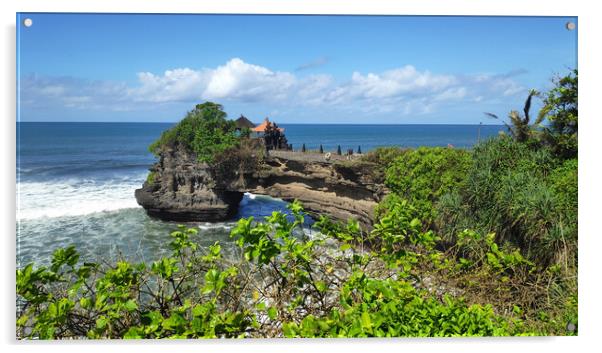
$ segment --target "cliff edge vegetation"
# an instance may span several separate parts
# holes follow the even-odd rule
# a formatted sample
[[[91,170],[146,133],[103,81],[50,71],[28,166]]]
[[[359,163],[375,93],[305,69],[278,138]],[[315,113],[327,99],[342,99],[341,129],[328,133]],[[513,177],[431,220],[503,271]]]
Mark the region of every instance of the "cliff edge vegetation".
[[[175,147],[179,145],[196,154],[198,161],[210,163],[213,162],[217,154],[221,153],[230,148],[237,146],[240,140],[241,134],[236,132],[236,127],[234,122],[226,119],[226,115],[221,105],[210,102],[206,102],[197,105],[175,126],[162,133],[159,139],[149,146],[149,151],[156,155],[160,154],[161,150],[167,146]]]

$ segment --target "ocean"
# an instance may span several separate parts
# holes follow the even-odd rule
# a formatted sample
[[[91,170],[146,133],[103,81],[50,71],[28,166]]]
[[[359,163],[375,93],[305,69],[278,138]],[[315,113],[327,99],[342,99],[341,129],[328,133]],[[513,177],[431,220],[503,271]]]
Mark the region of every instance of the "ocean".
[[[163,132],[174,124],[168,123],[37,123],[17,123],[17,266],[21,267],[30,262],[48,264],[53,250],[74,244],[85,261],[95,261],[123,258],[133,261],[153,261],[168,253],[169,232],[176,228],[177,224],[149,218],[134,198],[134,190],[142,185],[155,158],[146,148]],[[397,145],[407,147],[452,145],[459,148],[470,148],[479,138],[484,139],[498,134],[505,127],[495,125],[321,125],[282,124],[288,141],[298,150],[304,143],[307,149],[318,149],[321,143],[325,151],[336,151],[339,144],[343,151],[360,147],[364,153],[379,146]],[[251,216],[258,218],[269,215],[273,210],[285,210],[286,202],[268,197],[245,194],[238,213],[233,220],[216,223],[192,223],[188,225],[200,229],[196,240],[203,245],[209,245],[219,240],[227,253],[237,251],[229,239],[229,231],[239,218]]]

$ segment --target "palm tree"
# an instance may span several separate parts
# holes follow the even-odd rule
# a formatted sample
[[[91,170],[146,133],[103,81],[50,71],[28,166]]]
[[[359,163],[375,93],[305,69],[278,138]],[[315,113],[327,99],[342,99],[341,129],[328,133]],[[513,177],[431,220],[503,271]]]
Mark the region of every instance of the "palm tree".
[[[539,96],[539,93],[535,90],[530,90],[523,109],[524,114],[522,117],[518,111],[513,110],[509,113],[510,125],[501,119],[495,114],[487,112],[483,113],[492,118],[500,120],[505,124],[511,136],[518,142],[524,142],[528,141],[545,118],[545,114],[539,114],[535,121],[530,125],[530,117],[529,113],[533,96]]]

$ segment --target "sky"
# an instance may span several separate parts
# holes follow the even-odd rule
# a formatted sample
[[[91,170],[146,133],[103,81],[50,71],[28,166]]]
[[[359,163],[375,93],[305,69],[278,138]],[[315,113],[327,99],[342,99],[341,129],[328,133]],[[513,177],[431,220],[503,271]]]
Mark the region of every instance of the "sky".
[[[351,16],[85,14],[58,14],[22,13],[17,15],[18,121],[177,122],[198,103],[210,101],[222,104],[229,117],[236,118],[242,114],[257,123],[267,116],[280,123],[402,124],[498,124],[482,113],[489,112],[505,117],[511,109],[521,110],[530,88],[545,91],[551,87],[553,77],[564,74],[577,65],[577,30],[567,31],[566,22],[578,22],[574,17],[485,17]],[[22,25],[25,18],[33,20],[30,28]]]

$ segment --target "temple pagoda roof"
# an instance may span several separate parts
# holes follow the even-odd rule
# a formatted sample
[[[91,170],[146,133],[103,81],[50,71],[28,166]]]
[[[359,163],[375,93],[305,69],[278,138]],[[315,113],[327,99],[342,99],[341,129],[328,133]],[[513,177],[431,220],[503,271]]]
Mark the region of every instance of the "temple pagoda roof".
[[[252,131],[257,132],[265,132],[266,128],[267,128],[268,124],[272,124],[267,117],[266,117],[262,123],[252,129]],[[279,131],[282,132],[284,131],[284,128],[278,128]]]
[[[248,129],[253,129],[256,125],[244,116],[242,115],[236,120],[235,121],[236,127],[239,129],[250,128]]]

